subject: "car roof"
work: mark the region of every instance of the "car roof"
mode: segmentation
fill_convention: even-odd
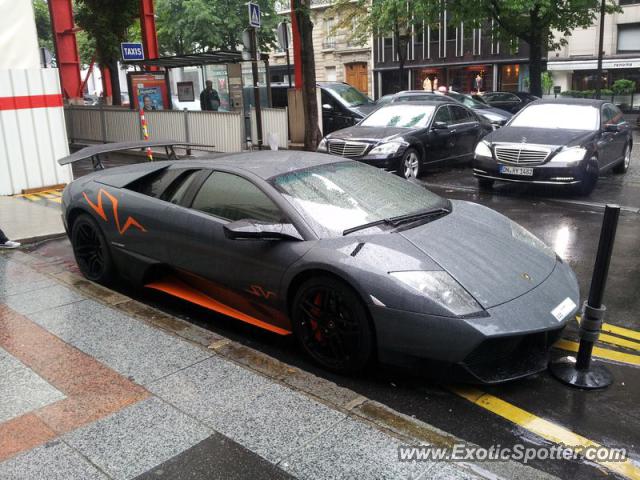
[[[611,103],[610,101],[597,99],[589,99],[567,98],[559,98],[555,99],[541,99],[531,103],[532,104],[551,104],[574,105],[589,105],[598,107],[606,103]]]
[[[380,107],[380,109],[385,108],[403,106],[410,105],[425,106],[432,105],[430,106],[453,105],[459,106],[463,104],[452,99],[447,99],[443,100],[422,100],[418,101],[414,100],[394,103],[389,103]]]
[[[213,157],[207,158],[189,159],[167,162],[165,163],[181,168],[222,168],[230,170],[249,172],[265,180],[283,174],[315,166],[350,161],[342,157],[319,153],[294,150],[280,150],[276,151],[266,150],[259,151],[224,154],[217,154]]]

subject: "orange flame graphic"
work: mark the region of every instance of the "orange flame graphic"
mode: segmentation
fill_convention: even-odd
[[[103,189],[100,189],[98,194],[97,205],[91,201],[85,192],[82,193],[85,199],[94,211],[106,222],[108,222],[107,216],[104,210],[103,201],[103,196],[106,196],[111,202],[113,209],[113,214],[116,226],[121,236],[132,226],[138,228],[141,232],[146,232],[145,228],[133,218],[130,215],[125,222],[124,226],[121,227],[118,210],[118,199]]]

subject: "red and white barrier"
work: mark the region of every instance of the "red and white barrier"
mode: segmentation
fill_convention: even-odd
[[[62,99],[57,69],[0,69],[0,196],[21,193],[23,189],[38,188],[72,181],[72,174],[69,166],[62,167],[57,164],[56,160],[69,154]]]

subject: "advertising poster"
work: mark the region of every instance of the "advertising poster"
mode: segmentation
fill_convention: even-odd
[[[195,100],[194,83],[191,81],[187,81],[183,82],[177,82],[178,101],[182,102],[192,102]]]
[[[132,96],[132,108],[137,109],[143,108],[146,111],[163,110],[169,108],[167,91],[166,78],[164,73],[129,73]]]

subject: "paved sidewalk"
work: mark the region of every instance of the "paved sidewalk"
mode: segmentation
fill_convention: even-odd
[[[17,197],[0,196],[0,227],[11,240],[27,243],[63,235],[65,233],[60,214],[59,208],[53,208]]]
[[[129,300],[113,292],[103,303],[78,290],[64,285],[53,275],[39,272],[28,256],[19,252],[0,257],[0,479],[41,479],[220,478],[415,478],[423,473],[428,478],[482,478],[462,465],[426,462],[406,463],[397,462],[397,446],[404,442],[366,422],[316,400],[281,383],[235,363],[210,350],[163,331],[122,312],[117,305]]]

